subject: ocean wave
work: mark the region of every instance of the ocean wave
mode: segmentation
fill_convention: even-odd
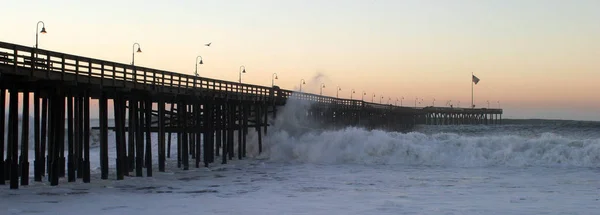
[[[319,129],[318,123],[313,123],[305,117],[304,110],[311,105],[305,102],[291,100],[281,112],[277,119],[271,120],[273,125],[265,141],[266,150],[264,156],[275,161],[293,161],[324,164],[364,164],[454,166],[459,167],[492,166],[549,166],[600,167],[600,138],[575,138],[551,132],[539,132],[535,135],[513,135],[508,132],[495,133],[491,131],[498,129],[490,126],[485,127],[461,126],[448,129],[429,130],[425,132],[416,131],[407,133],[381,131],[352,127],[335,130],[329,130]],[[463,132],[447,132],[457,128]]]
[[[470,137],[453,133],[442,133],[430,135],[416,132],[406,133],[388,132],[376,130],[370,131],[359,128],[347,128],[339,130],[307,133],[299,136],[291,136],[283,130],[269,136],[268,157],[273,160],[280,161],[295,161],[326,164],[340,164],[344,163],[363,164],[396,164],[471,167],[480,166],[553,166],[600,167],[600,139],[594,139],[574,140],[550,133],[543,134],[539,137],[531,138],[516,136],[492,136]]]

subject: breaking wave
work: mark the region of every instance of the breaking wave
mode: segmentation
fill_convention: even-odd
[[[390,132],[352,127],[336,130],[323,130],[305,118],[304,110],[310,105],[299,101],[290,101],[277,118],[271,122],[274,124],[267,137],[265,143],[265,156],[274,161],[292,161],[323,164],[374,164],[397,165],[449,166],[462,167],[493,166],[543,166],[552,167],[556,166],[577,167],[600,167],[600,139],[595,138],[583,139],[577,139],[547,132],[542,132],[535,136],[525,136],[505,134],[491,134],[465,135],[460,133],[436,132],[429,133],[413,132],[408,133]]]
[[[283,161],[292,160],[304,162],[330,164],[348,163],[359,164],[395,164],[418,165],[453,166],[469,167],[476,166],[559,166],[600,167],[600,140],[596,139],[580,140],[573,140],[550,133],[546,133],[536,138],[530,138],[515,136],[496,136],[468,137],[451,133],[444,133],[429,135],[415,132],[407,133],[386,132],[377,130],[369,131],[358,128],[347,128],[342,130],[332,131],[326,131],[319,133],[308,133],[295,137],[282,132],[270,136],[269,158],[273,160]]]

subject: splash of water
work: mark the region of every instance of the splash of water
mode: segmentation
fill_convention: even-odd
[[[449,166],[465,167],[484,166],[555,166],[600,167],[600,139],[576,139],[551,133],[542,133],[534,137],[505,134],[488,134],[466,135],[459,133],[431,132],[426,134],[419,132],[402,133],[398,132],[389,132],[352,127],[336,130],[324,130],[306,117],[306,110],[312,105],[307,102],[291,99],[282,110],[277,119],[270,120],[273,125],[265,141],[265,152],[261,156],[276,161],[292,161],[325,164],[377,164],[400,165]],[[252,150],[256,156],[256,149]]]

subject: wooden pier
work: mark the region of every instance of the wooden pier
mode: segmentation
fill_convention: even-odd
[[[165,171],[166,158],[171,156],[170,150],[173,143],[177,149],[177,166],[185,170],[192,166],[196,168],[216,162],[226,163],[234,158],[243,159],[247,154],[247,144],[256,144],[262,153],[262,137],[267,134],[269,117],[276,118],[278,112],[291,98],[310,103],[310,108],[304,110],[307,118],[319,123],[325,128],[337,128],[350,126],[397,131],[405,131],[417,124],[496,124],[501,122],[501,109],[414,108],[370,103],[358,100],[342,99],[284,90],[276,86],[269,87],[205,78],[33,48],[0,41],[0,113],[7,113],[0,115],[0,172],[0,185],[8,181],[12,190],[29,183],[29,142],[33,143],[34,181],[41,181],[45,178],[54,186],[59,184],[59,178],[66,177],[68,182],[80,180],[88,184],[90,179],[90,100],[98,102],[100,165],[102,179],[109,179],[109,159],[113,159],[116,167],[116,180],[122,180],[126,176],[153,176],[153,165],[157,164],[159,172]],[[249,132],[256,132],[259,141],[251,143],[246,140]],[[115,142],[116,157],[109,158],[109,142]],[[158,151],[153,151],[151,133],[157,133]],[[109,141],[108,130],[113,130],[115,134],[114,141]],[[109,117],[114,119],[114,126],[107,125]],[[29,141],[29,133],[32,126],[34,139]],[[152,161],[153,153],[157,153],[158,161]],[[171,136],[176,136],[176,142],[171,143]],[[33,117],[33,125],[29,124],[29,117]],[[29,104],[31,96],[34,104]],[[19,125],[22,131],[19,138]],[[113,114],[109,116],[109,107]]]
[[[487,125],[494,124],[501,124],[502,118],[502,109],[488,109],[484,108],[480,109],[458,108],[432,107],[426,107],[422,109],[425,113],[425,120],[424,124],[433,125],[448,125],[471,124],[483,124]]]

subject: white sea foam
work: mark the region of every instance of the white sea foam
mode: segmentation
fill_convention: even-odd
[[[305,162],[331,164],[349,163],[358,164],[396,164],[419,165],[454,166],[464,167],[477,166],[573,166],[583,167],[600,167],[600,140],[596,139],[582,140],[574,140],[547,133],[538,138],[530,138],[515,136],[496,136],[470,137],[449,133],[444,133],[429,135],[414,132],[408,133],[385,132],[377,130],[369,131],[358,128],[348,128],[341,130],[317,132],[312,132],[294,137],[283,131],[269,135],[268,156],[274,160],[293,160]]]
[[[311,103],[295,100],[291,100],[281,112],[277,119],[272,121],[274,125],[267,136],[265,156],[275,161],[295,161],[324,164],[390,164],[467,167],[484,166],[561,166],[594,167],[600,166],[600,139],[574,139],[551,133],[546,133],[533,137],[513,135],[492,135],[470,136],[454,133],[440,133],[426,134],[418,132],[402,133],[377,130],[367,130],[360,128],[352,127],[336,130],[323,130],[306,118],[305,111]]]

